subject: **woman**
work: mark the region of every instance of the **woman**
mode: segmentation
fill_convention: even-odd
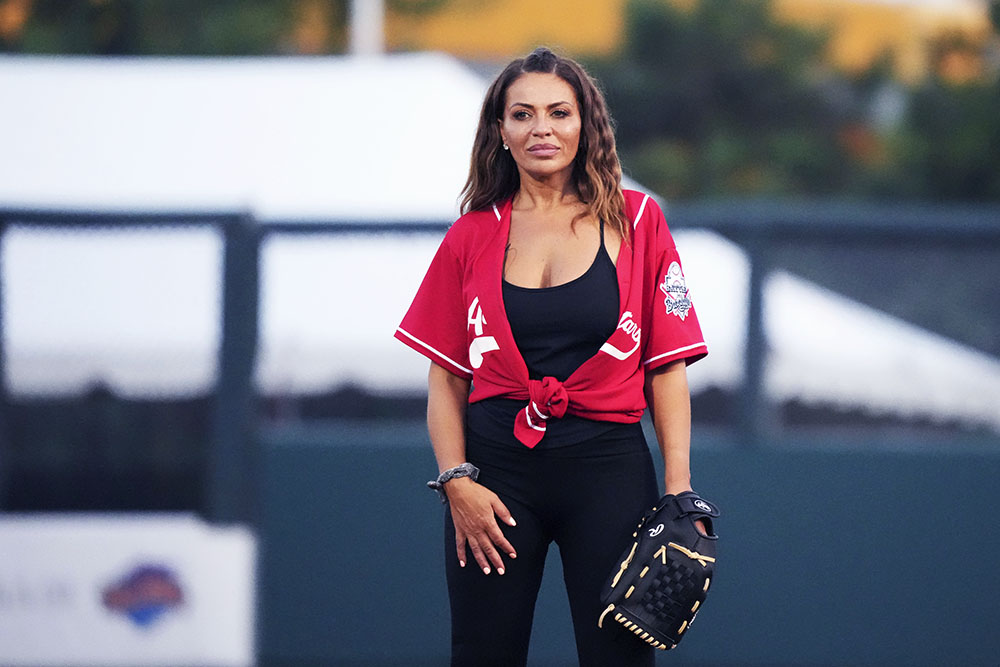
[[[524,665],[535,602],[549,543],[559,546],[581,665],[653,665],[653,649],[619,627],[598,628],[600,590],[640,515],[660,497],[649,450],[638,422],[648,401],[664,461],[666,493],[690,490],[689,453],[690,409],[685,366],[707,353],[670,234],[656,202],[640,193],[624,190],[609,116],[600,90],[577,63],[541,48],[507,66],[489,89],[482,110],[460,217],[445,237],[395,337],[430,358],[428,428],[441,475],[433,485],[446,496],[446,567],[452,616],[452,665]]]

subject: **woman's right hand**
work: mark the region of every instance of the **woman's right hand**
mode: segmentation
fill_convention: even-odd
[[[516,559],[516,551],[503,534],[497,522],[497,517],[509,526],[516,526],[516,522],[504,504],[494,492],[466,477],[457,477],[445,483],[444,488],[448,498],[456,535],[456,546],[460,567],[466,566],[466,545],[471,551],[473,556],[485,574],[490,574],[492,564],[501,576],[505,572],[501,552]]]

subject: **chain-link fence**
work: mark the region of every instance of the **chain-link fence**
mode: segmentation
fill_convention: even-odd
[[[390,338],[446,228],[445,224],[258,223],[244,214],[131,215],[9,211],[0,215],[0,314],[3,380],[0,466],[3,509],[195,509],[222,520],[255,516],[257,426],[293,427],[333,420],[422,420],[427,362]],[[996,406],[1000,400],[1000,314],[1000,213],[994,208],[912,208],[739,204],[675,206],[667,210],[711,353],[690,369],[696,438],[760,445],[781,441],[812,444],[877,443],[894,447],[998,444]]]

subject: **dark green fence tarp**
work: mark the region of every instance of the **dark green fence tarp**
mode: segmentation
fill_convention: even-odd
[[[1000,654],[1000,634],[994,630],[996,598],[1000,592],[1000,532],[991,510],[1000,504],[1000,447],[885,451],[877,446],[822,450],[795,447],[749,450],[734,443],[701,444],[696,437],[692,459],[696,488],[722,507],[719,569],[712,592],[691,633],[677,650],[657,657],[662,665],[995,665]],[[449,620],[442,559],[442,507],[422,483],[437,471],[422,423],[387,425],[344,425],[265,435],[261,537],[259,655],[264,665],[447,665]],[[552,548],[536,613],[530,665],[576,664],[575,651],[557,552]]]

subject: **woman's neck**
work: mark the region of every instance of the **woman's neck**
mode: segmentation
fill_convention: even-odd
[[[514,198],[514,207],[524,209],[552,209],[579,203],[579,195],[573,183],[569,173],[552,174],[545,178],[536,178],[522,171],[520,175],[520,187]]]

